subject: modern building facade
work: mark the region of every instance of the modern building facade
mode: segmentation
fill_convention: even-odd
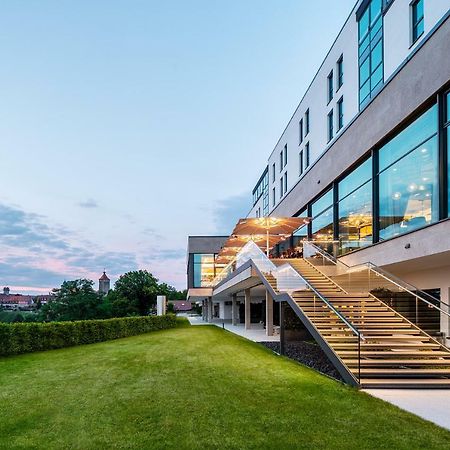
[[[350,268],[369,262],[390,275],[390,280],[400,279],[410,287],[428,294],[440,302],[436,320],[444,343],[450,345],[450,321],[447,312],[450,299],[450,0],[358,0],[266,162],[262,173],[253,191],[253,205],[247,217],[306,217],[309,222],[296,231],[290,239],[277,245],[273,255],[280,256],[280,246],[284,249],[294,246],[301,240],[312,242]],[[214,304],[214,289],[211,297]]]

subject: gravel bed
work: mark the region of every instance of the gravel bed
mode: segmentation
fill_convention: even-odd
[[[303,364],[318,371],[335,379],[342,381],[342,378],[339,373],[330,362],[321,348],[316,343],[310,342],[301,341],[297,342],[290,342],[285,344],[285,356]],[[260,342],[261,344],[275,352],[280,353],[280,342]]]

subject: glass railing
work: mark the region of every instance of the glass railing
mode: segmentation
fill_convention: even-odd
[[[440,334],[440,323],[442,314],[450,317],[450,306],[432,295],[391,274],[369,262],[353,266],[347,265],[325,250],[320,243],[304,241],[304,257],[344,290],[349,293],[369,293],[383,302],[414,324],[428,333],[436,336]]]

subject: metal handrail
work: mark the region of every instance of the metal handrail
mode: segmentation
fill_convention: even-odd
[[[303,241],[310,245],[324,257],[336,265],[341,264],[349,269],[353,269],[357,267],[365,267],[398,287],[404,291],[426,303],[428,305],[436,309],[450,318],[450,313],[435,305],[418,294],[420,293],[434,299],[437,302],[444,305],[450,309],[450,305],[422,291],[409,283],[407,283],[394,275],[385,271],[374,264],[370,262],[360,264],[353,266],[349,266],[324,250],[309,241]],[[407,284],[413,288],[416,292],[411,291],[405,284]],[[393,280],[394,278],[398,281],[397,282]]]

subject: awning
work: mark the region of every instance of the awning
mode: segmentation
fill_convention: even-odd
[[[289,237],[299,228],[303,225],[309,223],[309,218],[289,217],[266,217],[262,218],[250,218],[240,219],[234,228],[232,233],[219,252],[216,259],[216,263],[226,263],[232,261],[244,245],[251,240],[253,241],[268,254],[271,248],[281,241]]]

